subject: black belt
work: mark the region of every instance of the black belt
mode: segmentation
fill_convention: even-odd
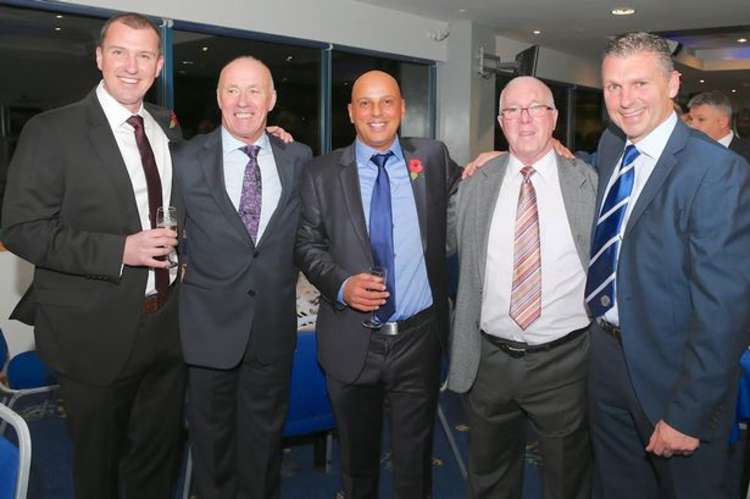
[[[527,354],[536,353],[550,350],[556,347],[569,342],[582,335],[589,329],[588,325],[584,327],[573,331],[564,336],[552,341],[546,343],[535,345],[529,345],[524,343],[508,340],[491,335],[482,330],[481,333],[489,342],[512,357],[519,358]]]
[[[600,318],[597,322],[601,330],[605,333],[613,337],[619,341],[623,340],[622,339],[621,331],[620,327],[606,321]]]
[[[429,319],[431,319],[433,314],[433,307],[431,306],[404,320],[386,322],[382,327],[373,330],[374,333],[386,336],[396,336],[403,333],[420,326]]]

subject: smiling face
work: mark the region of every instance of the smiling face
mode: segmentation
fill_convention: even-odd
[[[393,143],[399,128],[401,119],[405,116],[406,107],[396,80],[386,73],[379,71],[371,71],[359,77],[353,86],[351,102],[348,106],[349,116],[356,130],[359,140],[370,147],[383,152]]]
[[[553,97],[549,88],[537,79],[529,77],[519,77],[511,81],[505,88],[501,94],[500,107],[501,112],[498,121],[508,142],[510,151],[525,165],[531,165],[546,154],[552,147],[551,139],[556,123],[558,112],[554,107]],[[503,118],[502,109],[521,108],[520,114],[514,119]],[[528,110],[531,106],[549,106],[549,110],[545,108],[539,116],[531,116]]]
[[[645,51],[626,55],[609,55],[604,58],[602,65],[602,77],[605,101],[609,116],[623,131],[634,144],[645,137],[665,120],[673,111],[672,99],[679,91],[679,74],[675,71],[668,71],[660,64],[656,53]]]
[[[149,27],[134,29],[120,22],[113,22],[107,30],[106,35],[101,44],[96,50],[96,59],[97,65],[102,74],[105,88],[112,97],[129,110],[134,113],[138,111],[142,103],[143,98],[160,72],[163,65],[163,59],[160,53],[160,44],[158,35]]]
[[[271,74],[267,67],[259,61],[249,58],[239,58],[226,65],[221,73],[217,90],[217,101],[222,113],[222,126],[235,138],[248,144],[254,143],[265,131],[268,113],[273,109],[276,101],[276,93],[274,89]]]

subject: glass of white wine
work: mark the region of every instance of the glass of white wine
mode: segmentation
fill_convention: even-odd
[[[172,206],[166,206],[164,207],[158,207],[156,214],[156,228],[165,228],[178,232],[177,213],[176,208]],[[167,256],[166,258],[169,263],[170,268],[174,267],[178,265],[178,257],[176,251],[173,249]]]

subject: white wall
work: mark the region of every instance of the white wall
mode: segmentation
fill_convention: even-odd
[[[600,61],[596,58],[589,59],[564,53],[545,47],[540,47],[537,69],[537,77],[595,88],[601,88],[600,67]],[[530,44],[514,40],[500,36],[496,36],[495,47],[495,54],[500,56],[503,62],[514,62],[515,55],[519,52],[530,46]]]
[[[447,23],[376,6],[348,0],[218,0],[205,1],[191,0],[69,0],[64,3],[84,5],[116,10],[134,11],[150,15],[180,20],[339,44],[441,61],[446,57],[445,42],[437,42],[427,37],[428,32],[447,30]]]

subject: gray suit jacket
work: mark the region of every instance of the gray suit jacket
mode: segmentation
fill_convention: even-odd
[[[299,192],[300,175],[304,165],[312,156],[310,148],[300,143],[285,144],[271,136],[270,140],[282,188],[278,204],[258,244],[254,244],[227,193],[224,180],[221,133],[220,127],[214,132],[194,138],[174,153],[175,174],[183,195],[187,214],[186,223],[187,239],[183,259],[187,265],[179,301],[180,333],[185,361],[189,364],[224,369],[235,367],[249,348],[265,363],[288,360],[292,356],[296,341],[296,283],[298,272],[294,264],[293,252],[300,207]]]
[[[481,350],[480,320],[489,230],[494,210],[509,158],[507,154],[490,162],[473,176],[460,184],[457,193],[450,199],[448,219],[448,253],[459,252],[459,282],[450,349],[451,355],[448,386],[451,390],[462,393],[468,391],[473,385],[478,369]],[[557,156],[559,178],[563,198],[575,245],[584,269],[588,267],[590,247],[590,234],[594,216],[597,187],[597,174],[590,166],[578,159],[570,160]]]

